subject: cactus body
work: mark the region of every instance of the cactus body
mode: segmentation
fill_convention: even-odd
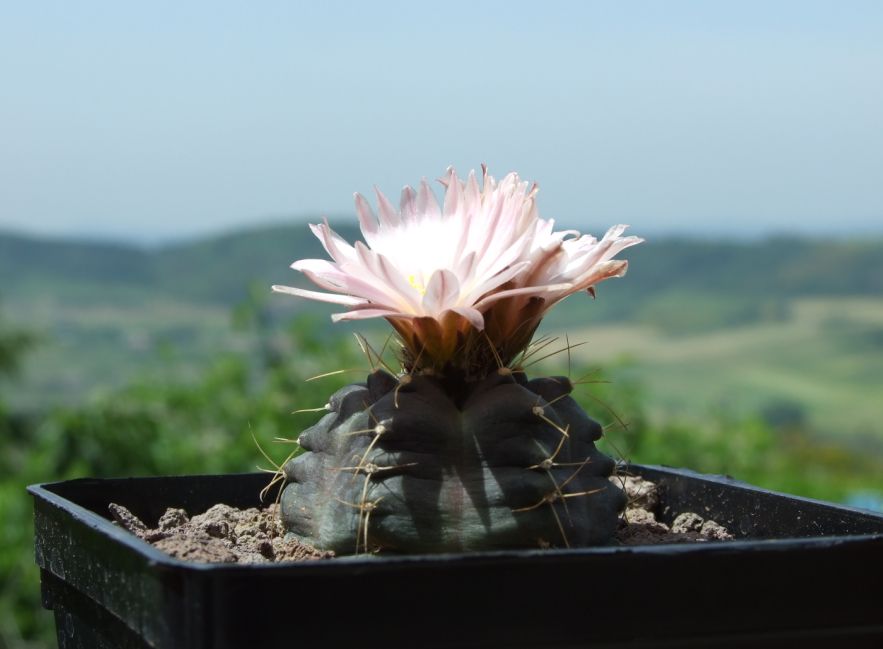
[[[400,552],[454,552],[470,550],[603,544],[612,536],[625,495],[607,480],[615,464],[594,447],[602,432],[569,395],[573,385],[564,377],[527,380],[521,373],[497,372],[475,383],[423,374],[398,379],[378,370],[363,384],[349,385],[331,396],[330,412],[298,439],[307,452],[289,461],[283,469],[289,482],[282,495],[282,519],[290,533],[314,546],[344,554],[367,551]]]

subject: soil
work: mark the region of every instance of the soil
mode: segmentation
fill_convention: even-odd
[[[241,510],[225,504],[216,504],[205,512],[191,517],[182,509],[169,508],[160,518],[156,528],[149,528],[126,508],[112,503],[109,508],[116,523],[173,557],[190,561],[232,563],[267,563],[279,561],[300,561],[332,558],[334,553],[320,550],[294,540],[285,539],[285,531],[279,518],[276,505],[261,509],[253,508]]]
[[[659,508],[659,496],[656,484],[639,477],[616,476],[610,479],[627,493],[628,503],[621,517],[619,526],[614,537],[617,544],[630,546],[731,540],[735,537],[723,525],[692,512],[682,512],[677,515],[670,526],[658,520],[655,513]]]
[[[242,510],[223,504],[216,504],[205,512],[191,517],[182,509],[169,508],[160,518],[155,528],[150,528],[122,505],[110,504],[109,511],[118,525],[172,556],[183,560],[216,563],[243,563],[247,564],[328,559],[335,553],[320,550],[291,538],[286,538],[275,504],[263,509],[253,508]],[[669,526],[655,518],[660,501],[656,484],[641,478],[616,476],[610,479],[626,491],[629,500],[613,542],[625,546],[727,540],[735,537],[721,525],[691,512],[680,513]]]

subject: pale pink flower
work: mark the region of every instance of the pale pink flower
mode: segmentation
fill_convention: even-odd
[[[377,189],[379,221],[362,195],[355,194],[356,207],[365,243],[348,244],[325,223],[310,226],[333,261],[306,258],[291,265],[329,293],[275,285],[274,291],[342,305],[348,309],[333,316],[334,321],[384,317],[396,328],[411,359],[418,367],[476,366],[476,357],[507,363],[527,345],[543,314],[554,304],[574,292],[588,290],[605,278],[624,275],[628,262],[611,258],[623,249],[642,241],[636,237],[621,237],[626,225],[612,227],[601,241],[574,231],[553,232],[554,221],[539,218],[535,201],[537,190],[511,172],[498,183],[484,169],[481,189],[473,172],[462,182],[451,168],[440,182],[446,187],[441,207],[425,179],[417,191],[407,186],[402,192],[399,210]]]

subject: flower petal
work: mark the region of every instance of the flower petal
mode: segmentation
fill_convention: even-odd
[[[392,229],[398,227],[400,223],[400,217],[398,212],[386,196],[375,186],[375,192],[378,203],[378,211],[382,227]]]
[[[372,273],[366,269],[358,274],[343,271],[338,267],[323,260],[301,260],[292,264],[292,268],[304,273],[309,279],[322,288],[359,297],[362,302],[370,302],[376,304],[392,305],[400,303],[400,296],[395,287],[386,282],[380,281],[375,277],[372,282]]]
[[[369,308],[355,309],[342,313],[332,314],[332,322],[350,321],[353,320],[368,319],[378,317],[399,317],[412,318],[413,314],[403,314],[391,309],[374,308],[373,306]]]
[[[275,292],[288,294],[315,300],[344,305],[351,306],[357,306],[366,304],[364,300],[348,295],[323,293],[282,285],[274,285],[270,288]]]
[[[355,259],[355,252],[354,248],[335,232],[330,226],[327,219],[323,219],[323,224],[316,225],[312,224],[309,226],[314,235],[319,239],[328,254],[337,262]]]
[[[504,290],[497,293],[491,293],[479,301],[474,307],[478,309],[482,309],[493,303],[507,298],[524,295],[535,295],[541,297],[548,293],[553,293],[566,292],[569,294],[574,291],[569,290],[574,286],[570,283],[557,284],[542,286],[531,286]]]
[[[471,307],[455,307],[450,310],[460,315],[470,322],[471,325],[476,329],[480,331],[484,329],[484,315],[476,309]]]
[[[425,178],[421,182],[417,195],[417,199],[416,208],[419,214],[432,219],[438,218],[441,214],[441,212],[436,198]]]
[[[375,244],[378,227],[373,211],[365,198],[359,193],[355,193],[354,196],[356,210],[361,230],[366,242],[372,246]]]
[[[423,297],[422,304],[425,313],[434,317],[440,316],[445,311],[451,309],[451,305],[457,302],[460,294],[460,285],[456,275],[451,271],[444,268],[433,273],[426,287],[426,291]]]
[[[462,289],[465,294],[462,301],[471,304],[475,303],[480,298],[500,287],[519,275],[522,271],[531,264],[527,261],[523,261],[512,265],[503,271],[472,286]],[[473,305],[478,309],[483,300]]]
[[[456,213],[460,209],[462,198],[461,185],[456,175],[456,171],[452,167],[448,167],[448,177],[441,182],[446,188],[443,209],[444,216],[450,216]]]
[[[414,215],[416,211],[416,194],[412,188],[406,185],[402,190],[400,201],[400,211],[403,218],[407,219],[411,219]]]

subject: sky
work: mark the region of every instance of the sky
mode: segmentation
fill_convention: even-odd
[[[261,224],[353,216],[352,192],[370,193],[375,185],[391,196],[424,177],[435,180],[452,164],[463,174],[485,162],[497,178],[512,170],[540,184],[540,215],[597,234],[612,223],[630,223],[633,233],[752,236],[787,233],[848,236],[883,233],[883,1],[602,2],[335,2],[117,2],[37,0],[1,3],[0,18],[0,229],[42,234],[142,241],[171,240]]]

